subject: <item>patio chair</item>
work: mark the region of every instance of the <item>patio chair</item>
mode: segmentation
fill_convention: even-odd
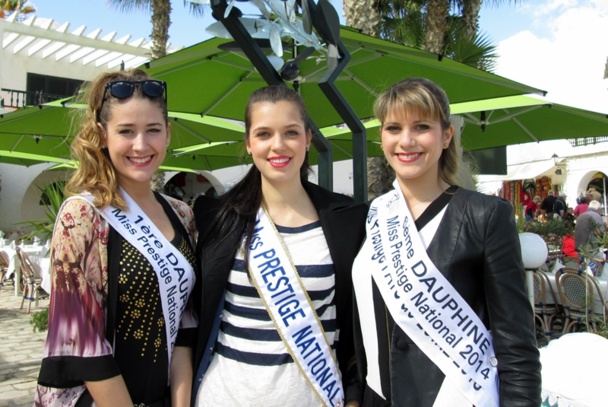
[[[5,254],[6,253],[0,252],[0,289],[4,286],[4,282],[9,265],[9,261]]]
[[[544,334],[548,340],[552,339],[555,320],[561,320],[563,325],[564,318],[562,309],[548,277],[544,272],[538,270],[533,274],[534,282],[534,292],[535,314],[542,322],[541,326],[544,326]]]
[[[605,324],[606,310],[604,305],[601,313],[594,311],[594,299],[597,298],[604,304],[603,296],[595,277],[589,275],[582,270],[575,268],[564,267],[556,273],[556,285],[565,316],[564,324],[562,332],[565,333],[573,332],[575,328],[583,326],[589,330],[589,326],[595,329],[600,325]]]
[[[20,309],[23,308],[25,300],[28,300],[27,314],[29,314],[31,310],[31,305],[34,301],[37,308],[38,304],[38,301],[43,298],[48,298],[49,296],[41,286],[42,279],[37,270],[25,252],[18,247],[17,250],[17,254],[19,258],[21,271],[21,276],[23,284],[23,295]]]
[[[551,337],[543,313],[543,303],[542,298],[544,294],[544,290],[543,283],[540,277],[536,271],[533,276],[534,303],[534,310],[535,324],[537,327],[537,333],[539,327],[543,335],[548,338]]]

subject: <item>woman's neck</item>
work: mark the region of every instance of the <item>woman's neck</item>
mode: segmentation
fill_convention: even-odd
[[[262,181],[263,202],[273,221],[278,225],[295,227],[304,225],[318,220],[318,216],[314,207],[300,180],[298,182],[284,183],[277,185]]]
[[[142,208],[152,203],[156,202],[154,195],[154,193],[149,185],[137,184],[121,183],[120,187]]]
[[[410,209],[419,205],[427,206],[442,194],[449,186],[446,182],[438,178],[437,181],[433,183],[423,182],[416,182],[416,180],[398,180],[401,190]]]

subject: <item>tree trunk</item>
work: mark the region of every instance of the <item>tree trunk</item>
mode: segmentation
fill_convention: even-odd
[[[448,29],[449,4],[449,0],[428,0],[427,3],[426,26],[424,43],[423,45],[425,50],[439,55],[444,55],[444,39]]]
[[[478,25],[479,15],[482,3],[481,0],[466,0],[463,4],[462,14],[463,18],[465,33],[468,38],[474,38],[477,33],[478,29]]]
[[[476,184],[471,167],[471,164],[464,158],[461,140],[462,130],[464,126],[464,119],[462,116],[454,115],[449,119],[455,129],[453,142],[457,147],[458,155],[461,159],[461,161],[456,174],[456,184],[461,187],[470,190],[476,190]]]
[[[151,38],[152,39],[151,58],[156,59],[166,55],[166,50],[169,37],[168,31],[171,23],[170,16],[172,9],[170,0],[151,0],[151,12],[152,10],[151,22],[153,28]]]
[[[347,26],[361,30],[365,34],[376,37],[378,36],[381,19],[376,6],[377,0],[343,0],[343,8]]]

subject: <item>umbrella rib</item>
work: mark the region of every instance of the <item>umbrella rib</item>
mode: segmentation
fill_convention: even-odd
[[[205,164],[206,164],[209,171],[213,171],[213,170],[211,166],[207,157],[203,156],[202,155],[204,162],[205,160]]]
[[[245,70],[250,73],[255,71],[255,69],[251,66],[253,65],[243,65],[231,62],[218,59],[214,59],[216,63],[225,65],[231,67]],[[248,58],[243,58],[247,61],[250,62]],[[238,57],[244,57],[242,56],[238,55],[240,56]]]
[[[340,146],[333,143],[332,146],[338,150],[342,152],[347,156],[351,158],[352,158],[352,154],[345,149]],[[334,140],[330,140],[330,144],[332,141]]]
[[[531,139],[537,142],[539,141],[538,138],[535,137],[532,132],[529,131],[517,118],[513,118],[513,122],[519,126]]]
[[[380,94],[379,93],[353,73],[348,69],[345,69],[344,72],[349,75],[349,77],[369,92],[375,97],[376,97]]]
[[[479,120],[471,113],[461,113],[463,114],[458,114],[458,116],[464,116],[465,120],[465,123],[468,122],[473,124],[480,125],[480,120]]]
[[[206,115],[213,109],[217,106],[229,95],[239,86],[241,82],[242,82],[250,76],[251,76],[252,72],[248,72],[248,73],[244,75],[225,92],[224,92],[222,96],[218,99],[205,110],[200,113],[201,117]]]
[[[220,146],[225,145],[229,145],[234,143],[237,141],[223,141],[219,142],[209,142],[204,145],[198,145],[177,149],[172,150],[174,158],[179,156],[192,154],[194,152],[199,152],[208,148]]]
[[[491,122],[493,124],[502,122],[510,120],[515,118],[516,117],[535,110],[547,105],[535,105],[537,106],[532,106],[513,113],[508,109],[502,109],[508,114],[496,120]]]
[[[181,121],[174,117],[173,122],[174,124],[181,129],[185,130],[184,131],[198,139],[208,143],[212,141],[211,140],[204,137],[193,131],[189,128],[181,123]]]
[[[9,151],[12,153],[12,151],[13,153],[21,141],[25,136],[26,135],[21,135],[19,138]]]

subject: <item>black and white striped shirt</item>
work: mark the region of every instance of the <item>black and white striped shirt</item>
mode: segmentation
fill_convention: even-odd
[[[262,406],[281,406],[292,404],[310,406],[321,405],[319,400],[308,385],[287,351],[256,289],[251,283],[240,249],[229,277],[225,295],[225,306],[214,355],[200,388],[197,399],[197,406]],[[334,266],[319,221],[309,225],[293,228],[277,226],[325,331],[328,342],[334,350],[339,336],[336,320]]]

